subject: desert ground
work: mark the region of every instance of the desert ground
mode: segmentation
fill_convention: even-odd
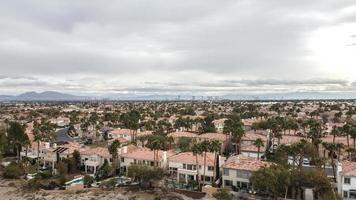
[[[38,200],[68,200],[72,199],[81,200],[107,200],[111,199],[122,200],[192,200],[191,198],[175,193],[169,193],[163,192],[159,190],[151,191],[141,191],[133,192],[118,188],[114,190],[105,190],[94,188],[81,190],[77,191],[55,190],[50,191],[46,190],[42,190],[33,192],[26,191],[22,189],[20,181],[13,181],[1,179],[0,182],[0,199],[5,200],[21,200],[25,199]],[[216,198],[206,196],[203,200],[212,200]]]

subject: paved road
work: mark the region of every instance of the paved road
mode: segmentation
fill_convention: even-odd
[[[56,142],[70,142],[74,140],[67,134],[68,130],[68,128],[64,128],[59,130],[56,132]]]

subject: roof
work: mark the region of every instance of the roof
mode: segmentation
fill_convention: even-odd
[[[356,176],[356,162],[344,161],[342,161],[341,164],[342,171],[340,172],[345,176]]]
[[[298,136],[286,135],[282,135],[282,138],[280,140],[280,144],[291,144],[296,143],[302,140],[302,139],[306,139],[306,138]],[[275,139],[276,141],[279,139]]]
[[[241,144],[240,150],[244,152],[256,152],[256,153],[258,152],[258,148],[253,144]],[[266,146],[266,141],[264,144],[264,147],[260,147],[260,154],[264,153],[264,150]]]
[[[111,156],[107,148],[103,147],[95,147],[93,148],[87,147],[80,149],[80,153],[84,155],[98,155],[105,158],[110,158]]]
[[[120,129],[115,129],[110,131],[111,134],[120,135],[128,134],[132,134],[133,130],[129,129],[122,129],[118,128]]]
[[[244,137],[243,135],[242,140],[249,141],[254,141],[259,138],[260,138],[264,141],[267,141],[267,133],[264,131],[255,131],[252,130],[245,132]]]
[[[211,140],[220,140],[218,141],[225,142],[226,140],[226,135],[221,133],[205,133],[198,136],[198,138],[199,138]]]
[[[169,134],[168,135],[168,136],[172,136],[174,138],[186,137],[189,138],[194,138],[198,136],[196,133],[188,132],[173,132]]]
[[[252,171],[256,171],[262,167],[271,165],[270,164],[270,163],[253,158],[240,155],[235,155],[237,156],[233,156],[229,157],[222,167],[224,168],[240,170]]]
[[[122,153],[120,157],[129,158],[140,160],[147,160],[154,161],[154,151],[151,150],[147,148],[139,148],[135,149],[131,149],[131,151],[127,151],[126,153]],[[162,158],[165,152],[166,151],[163,151],[159,150],[158,153],[160,159]],[[173,153],[175,152],[170,151],[168,151],[166,152],[167,158],[175,154]]]
[[[171,162],[185,163],[188,164],[196,164],[196,155],[195,155],[191,152],[185,152],[175,155],[171,156],[168,160]],[[213,153],[207,152],[206,163],[207,166],[214,166],[214,162],[215,154]],[[204,163],[204,156],[198,154],[198,163],[199,165],[203,165]]]

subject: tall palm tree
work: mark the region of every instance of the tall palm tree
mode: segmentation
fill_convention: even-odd
[[[216,181],[216,180],[219,175],[220,174],[216,174],[219,172],[218,167],[219,169],[218,163],[219,159],[219,155],[221,148],[221,144],[220,142],[216,140],[213,140],[210,142],[209,151],[214,153],[214,165],[213,180]]]
[[[260,155],[259,157],[260,153],[260,148],[263,147],[264,147],[264,143],[262,139],[261,138],[257,138],[254,142],[254,144],[257,148],[258,149],[257,156],[258,160],[260,159]]]
[[[340,129],[338,127],[334,126],[332,128],[331,134],[333,137],[333,144],[335,144],[335,140],[336,136],[339,136],[340,134]]]
[[[158,166],[159,151],[163,146],[163,141],[162,141],[160,136],[156,135],[155,135],[151,137],[150,136],[148,143],[148,147],[153,151],[154,157],[154,166]]]
[[[169,149],[172,149],[172,145],[174,142],[174,138],[172,136],[168,136],[170,137],[167,137],[167,141],[169,144]]]
[[[198,160],[198,156],[199,156],[203,153],[201,143],[194,143],[193,147],[192,145],[192,151],[194,156],[195,154],[196,164],[197,175],[196,179],[198,183],[198,184],[200,188],[200,169]]]
[[[344,150],[344,144],[341,143],[337,143],[336,146],[337,151],[337,155],[338,161],[340,161],[341,151],[343,148]]]
[[[346,123],[342,128],[343,136],[346,136],[347,140],[347,146],[350,147],[349,139],[350,135],[351,132],[353,127],[348,123]]]
[[[209,152],[210,148],[210,142],[207,140],[203,140],[205,141],[202,141],[200,145],[201,145],[201,149],[204,155],[204,162],[203,177],[203,185],[205,185],[206,179],[206,162],[207,152]]]
[[[350,129],[349,136],[350,134],[350,136],[353,140],[353,148],[356,149],[356,126],[352,126]]]
[[[337,148],[335,144],[331,143],[327,143],[326,148],[329,152],[331,161],[331,164],[332,166],[334,179],[336,179],[335,163],[334,159],[335,151],[337,151]]]
[[[115,140],[108,148],[108,150],[112,157],[113,174],[117,175],[116,174],[116,171],[118,167],[117,168],[118,153],[118,149],[120,146],[121,145],[119,141],[117,140]]]

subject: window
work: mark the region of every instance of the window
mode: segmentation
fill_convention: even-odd
[[[186,169],[186,164],[183,164],[183,169]]]
[[[191,165],[187,165],[187,169],[190,170],[194,169],[193,168],[193,166]]]
[[[124,162],[124,158],[121,158],[121,162]]]
[[[212,166],[208,166],[208,171],[213,171],[214,169],[214,167]]]
[[[343,196],[344,198],[348,198],[348,191],[343,191]]]
[[[350,178],[346,178],[345,176],[344,180],[344,184],[350,184]]]
[[[356,199],[356,190],[350,190],[349,193],[349,199]]]
[[[226,180],[224,181],[225,185],[226,186],[232,186],[232,181],[230,180]]]
[[[237,170],[236,173],[238,178],[240,178],[249,179],[249,178],[251,175],[251,173],[247,171],[239,170]]]
[[[223,174],[227,176],[229,176],[229,169],[223,169]]]

